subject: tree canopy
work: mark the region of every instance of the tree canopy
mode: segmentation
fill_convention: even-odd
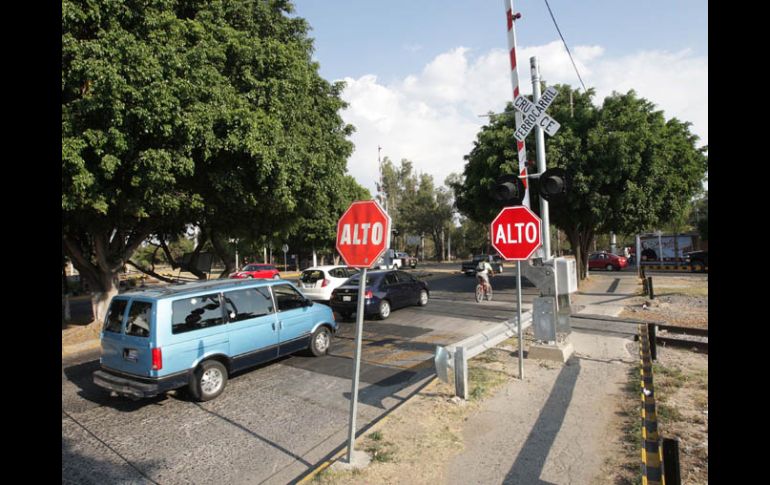
[[[165,235],[182,232],[187,224],[197,225],[217,249],[225,239],[297,231],[299,224],[320,220],[319,239],[328,238],[328,221],[338,216],[336,198],[350,190],[345,165],[353,144],[347,139],[354,129],[343,122],[338,112],[346,106],[340,97],[342,83],[331,84],[318,75],[318,64],[311,60],[313,48],[305,19],[289,16],[294,6],[287,0],[200,1],[196,0],[107,0],[99,2],[64,0],[62,4],[62,202],[64,251],[94,288],[110,296],[115,292],[117,273],[140,243],[152,234]]]
[[[649,100],[638,97],[633,90],[624,94],[612,93],[599,108],[592,105],[593,89],[583,92],[572,90],[572,106],[570,106],[570,86],[555,85],[560,94],[549,108],[548,113],[562,124],[555,136],[546,138],[547,166],[564,168],[570,180],[568,192],[562,201],[550,204],[550,220],[567,234],[573,248],[579,248],[578,255],[582,278],[585,274],[585,263],[589,247],[598,232],[632,233],[646,230],[681,213],[700,189],[707,167],[706,148],[696,147],[698,138],[689,131],[690,124],[673,118],[667,121]],[[512,173],[516,163],[513,106],[509,102],[504,114],[492,117],[489,124],[481,128],[472,150],[468,155],[462,181],[453,184],[457,199],[457,207],[466,217],[488,224],[500,210],[500,204],[490,196],[495,180],[499,175]],[[535,148],[534,129],[526,143],[529,148]],[[534,153],[528,153],[528,160],[535,160]],[[534,208],[537,197],[532,197]]]

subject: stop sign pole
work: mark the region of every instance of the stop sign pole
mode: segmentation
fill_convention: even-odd
[[[357,303],[353,377],[350,408],[347,459],[347,463],[352,465],[352,457],[354,449],[359,383],[362,333],[365,308],[365,293],[367,273],[367,269],[372,267],[390,245],[391,219],[375,200],[353,202],[343,215],[338,222],[336,248],[347,265],[361,269]]]
[[[538,216],[525,206],[504,207],[491,223],[491,233],[492,245],[505,260],[515,260],[517,264],[517,304],[519,375],[523,381],[523,343],[522,308],[521,275],[521,261],[529,259],[542,244],[541,232],[542,222]]]

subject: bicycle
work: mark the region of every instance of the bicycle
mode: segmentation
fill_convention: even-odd
[[[493,292],[491,284],[485,286],[483,278],[477,276],[478,283],[475,291],[476,303],[481,302],[485,296],[487,301],[492,301]]]

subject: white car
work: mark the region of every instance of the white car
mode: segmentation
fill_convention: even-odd
[[[333,290],[340,286],[352,276],[358,273],[359,269],[342,266],[330,266],[322,266],[312,267],[302,271],[299,280],[299,287],[304,294],[312,300],[321,301],[329,301]]]

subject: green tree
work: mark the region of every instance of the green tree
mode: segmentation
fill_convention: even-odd
[[[345,161],[353,146],[347,139],[353,128],[343,123],[338,113],[345,105],[339,96],[343,84],[330,84],[319,76],[306,20],[288,15],[294,7],[286,0],[256,0],[203,2],[195,0],[105,0],[99,3],[65,0],[62,4],[62,182],[63,240],[66,254],[96,291],[96,318],[100,321],[112,296],[117,293],[118,272],[143,241],[155,234],[161,241],[172,240],[190,223],[201,228],[201,245],[207,238],[228,266],[233,258],[222,257],[230,248],[229,238],[267,236],[296,229],[299,220],[307,220],[322,193],[334,198],[345,174]]]
[[[434,243],[435,257],[441,261],[445,252],[444,240],[452,227],[452,193],[444,187],[435,188],[432,176],[422,173],[419,178],[419,183],[415,195],[404,199],[401,216],[405,228],[413,234],[429,234]]]
[[[319,194],[318,199],[305,201],[312,203],[313,207],[307,206],[308,211],[300,217],[295,228],[288,233],[289,246],[298,252],[312,255],[313,250],[324,254],[334,256],[336,251],[335,247],[337,227],[339,219],[352,202],[359,200],[372,200],[369,190],[360,185],[352,176],[346,175],[339,179],[339,186],[333,187],[324,194]]]
[[[560,93],[549,109],[549,114],[561,122],[561,129],[556,135],[547,139],[546,147],[548,167],[560,167],[565,169],[572,182],[567,195],[562,201],[550,203],[550,222],[564,230],[575,252],[581,280],[586,276],[587,256],[596,234],[614,232],[621,234],[639,232],[671,219],[685,209],[689,201],[698,191],[707,167],[706,148],[696,148],[697,137],[689,132],[689,125],[674,118],[667,121],[651,102],[637,96],[633,90],[625,94],[612,93],[598,109],[591,102],[593,88],[584,93],[572,91],[573,105],[569,103],[569,86],[556,85]],[[512,106],[509,102],[505,115],[492,118],[490,124],[483,127],[467,160],[463,184],[457,187],[458,199],[457,206],[467,216],[486,223],[492,219],[501,207],[491,197],[491,190],[498,175],[511,172],[515,163]],[[532,197],[533,207],[538,197]]]

